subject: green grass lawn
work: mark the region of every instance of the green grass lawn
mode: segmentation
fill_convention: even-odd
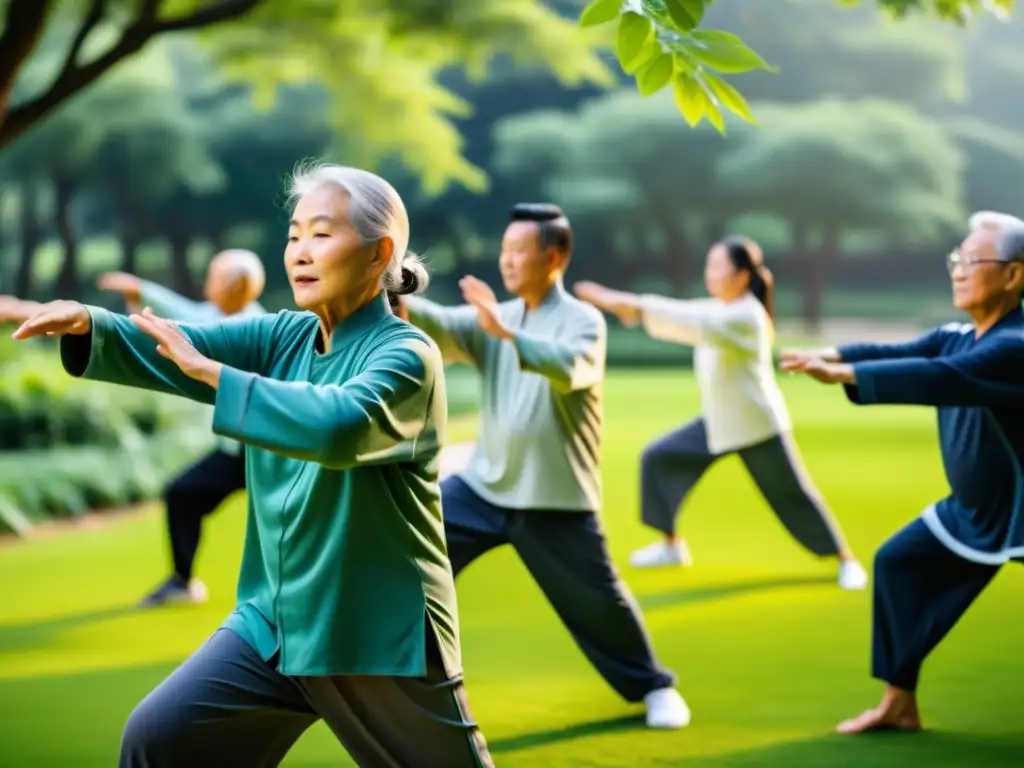
[[[623,565],[624,576],[642,604],[657,652],[680,677],[680,687],[695,712],[691,728],[671,733],[645,731],[637,709],[621,702],[589,667],[511,551],[493,552],[472,567],[459,582],[464,658],[471,703],[499,766],[792,766],[1019,766],[1024,744],[1020,723],[1024,662],[1018,653],[1024,580],[1016,567],[1003,572],[933,657],[925,670],[922,697],[928,732],[917,736],[833,737],[834,722],[875,703],[880,687],[869,678],[870,593],[844,593],[834,585],[834,565],[815,561],[786,536],[735,459],[714,468],[692,497],[682,523],[697,562],[692,569],[636,573]],[[243,509],[236,502],[210,521],[198,569],[214,595],[208,606],[141,613],[126,607],[165,574],[167,560],[160,515],[139,515],[104,528],[0,548],[0,766],[114,766],[122,724],[135,703],[213,630],[230,609],[242,541]],[[784,383],[809,467],[866,563],[883,540],[945,491],[931,413],[924,409],[855,409],[834,389],[788,378]],[[615,373],[608,381],[605,520],[613,556],[622,564],[631,549],[652,539],[637,521],[637,457],[645,441],[692,416],[697,402],[689,373]],[[292,767],[348,764],[326,729],[318,725],[304,736],[284,764]]]

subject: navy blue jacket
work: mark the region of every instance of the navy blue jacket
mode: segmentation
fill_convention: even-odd
[[[843,361],[853,364],[857,384],[845,387],[848,398],[856,404],[905,404],[937,407],[941,452],[951,495],[926,510],[922,518],[934,534],[951,550],[970,561],[996,565],[1015,559],[1024,559],[1024,342],[1024,313],[1017,307],[977,339],[971,324],[952,324],[940,327],[909,343],[892,345],[854,344],[838,348]]]

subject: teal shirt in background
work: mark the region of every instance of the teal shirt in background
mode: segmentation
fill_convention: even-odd
[[[141,281],[140,301],[143,307],[149,306],[157,316],[181,322],[192,323],[217,322],[227,316],[212,302],[198,302],[187,298],[165,287],[150,281]],[[239,442],[217,435],[215,440],[217,449],[234,456],[241,455],[243,448]],[[235,316],[242,317],[266,314],[266,310],[257,302],[252,302]]]
[[[93,326],[89,336],[63,336],[60,349],[64,366],[72,375],[175,394],[214,405],[214,431],[245,443],[248,515],[236,608],[223,625],[237,631],[267,662],[279,651],[278,670],[289,675],[341,674],[415,676],[426,675],[426,631],[434,632],[449,676],[461,673],[456,596],[443,528],[438,480],[439,455],[448,419],[441,353],[424,333],[395,317],[382,296],[346,319],[334,332],[329,354],[316,352],[319,319],[311,313],[288,312],[181,327],[201,353],[225,364],[217,391],[182,374],[128,318],[90,307]]]
[[[495,338],[480,328],[476,311],[472,306],[444,307],[421,297],[403,297],[412,323],[423,329],[438,343],[447,361],[470,363],[481,373],[481,412],[475,453],[460,477],[482,498],[504,508],[599,512],[602,500],[600,465],[603,424],[603,390],[608,328],[600,311],[568,294],[559,283],[536,309],[528,312],[521,298],[500,304],[502,321],[516,334],[513,342]]]

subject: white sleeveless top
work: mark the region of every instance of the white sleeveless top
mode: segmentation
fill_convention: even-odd
[[[715,299],[679,300],[653,295],[642,295],[638,302],[644,328],[651,337],[694,347],[694,366],[701,397],[709,450],[714,454],[726,453],[758,443],[792,429],[789,413],[776,379],[772,353],[773,327],[766,311],[756,297],[749,293],[739,299],[728,303]]]

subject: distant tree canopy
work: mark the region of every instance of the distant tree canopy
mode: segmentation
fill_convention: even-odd
[[[738,215],[766,214],[789,225],[791,255],[804,260],[804,317],[813,328],[820,323],[827,270],[839,255],[844,234],[867,233],[886,243],[933,241],[961,226],[967,215],[962,204],[962,158],[943,128],[906,106],[875,100],[828,100],[799,105],[759,104],[765,128],[739,130],[727,141],[708,125],[689,132],[680,124],[671,98],[665,93],[646,100],[633,91],[621,91],[587,104],[577,113],[540,112],[511,118],[497,126],[498,151],[494,165],[498,172],[529,177],[585,228],[606,233],[603,259],[618,258],[622,272],[647,271],[644,257],[658,261],[680,296],[689,291],[706,245],[725,234],[727,224]]]
[[[280,191],[297,160],[327,155],[373,166],[399,186],[409,209],[416,250],[427,254],[437,289],[458,297],[456,279],[469,269],[491,280],[508,205],[517,200],[550,198],[566,207],[578,228],[578,274],[686,296],[699,289],[700,260],[710,242],[734,229],[760,239],[777,267],[787,314],[799,305],[813,327],[832,288],[872,285],[876,268],[892,263],[901,280],[944,279],[940,256],[961,234],[966,211],[989,207],[1024,214],[1020,177],[1024,170],[1024,107],[1012,94],[1024,71],[1018,52],[1024,18],[1000,24],[991,13],[965,31],[928,13],[894,24],[880,23],[879,3],[719,0],[708,7],[702,25],[734,32],[784,74],[754,70],[742,78],[742,90],[762,130],[724,112],[725,139],[707,119],[688,129],[669,87],[643,99],[629,75],[611,68],[620,88],[607,91],[597,75],[572,88],[545,67],[521,67],[509,57],[496,58],[487,79],[473,79],[463,67],[439,67],[430,87],[473,109],[378,130],[360,115],[402,115],[387,101],[409,85],[362,71],[352,84],[324,83],[305,58],[300,16],[266,17],[254,28],[251,16],[208,29],[209,34],[158,35],[0,151],[0,290],[43,299],[56,295],[104,301],[90,286],[98,271],[127,268],[194,296],[208,255],[223,245],[251,248],[268,258],[268,301],[288,293],[278,255],[287,220]],[[13,104],[29,105],[60,72],[89,3],[62,0],[18,77]],[[91,31],[82,56],[95,57],[124,31],[113,10],[136,10],[125,0],[107,0],[110,20]],[[290,28],[269,63],[229,41],[253,28],[255,41],[269,45],[272,24]],[[455,183],[439,194],[426,183],[452,178],[454,161],[487,173],[489,190]],[[439,166],[426,150],[433,118],[466,144],[441,149]],[[578,0],[563,0],[551,6],[564,17],[558,28],[579,41]],[[368,0],[299,0],[298,9],[385,8]],[[425,165],[386,149],[423,124],[428,128],[409,145]],[[193,12],[197,4],[164,2],[161,19]],[[353,64],[341,58],[331,77],[340,80]],[[272,86],[276,69],[290,73],[288,83]],[[387,7],[414,9],[413,0],[393,0]],[[433,7],[460,7],[451,0],[431,0]],[[408,35],[394,49],[414,51]],[[270,109],[252,96],[274,96]],[[307,60],[327,70],[326,57]]]

